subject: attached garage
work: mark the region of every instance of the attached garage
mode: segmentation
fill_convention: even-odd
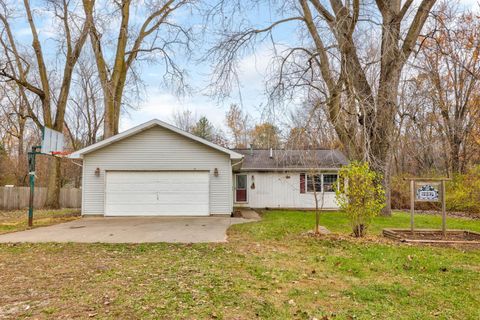
[[[209,175],[208,171],[197,172],[193,171],[143,171],[139,172],[131,171],[107,171],[106,176],[105,216],[206,216],[210,215],[209,206]]]
[[[232,166],[242,161],[243,156],[240,154],[207,141],[161,121],[155,119],[73,153],[70,158],[83,159],[82,190],[82,215],[125,216],[191,216],[230,215],[233,209],[233,183]]]

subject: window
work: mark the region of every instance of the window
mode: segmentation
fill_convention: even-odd
[[[334,192],[336,187],[338,177],[337,174],[323,174],[323,184],[324,192]]]
[[[326,174],[306,175],[306,179],[304,178],[305,174],[301,174],[300,179],[301,186],[300,188],[300,192],[303,193],[305,192],[305,188],[302,188],[302,184],[304,187],[306,184],[306,192],[335,192],[335,188],[337,187],[338,179],[338,174]]]
[[[307,192],[321,192],[321,175],[307,175]]]
[[[247,183],[247,176],[245,175],[236,175],[236,189],[240,189],[242,190],[246,189]]]

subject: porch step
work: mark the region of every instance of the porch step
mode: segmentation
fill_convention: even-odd
[[[261,220],[261,218],[259,214],[253,210],[249,209],[238,209],[234,211],[234,217],[237,211],[239,215],[239,217],[246,219],[257,220]]]

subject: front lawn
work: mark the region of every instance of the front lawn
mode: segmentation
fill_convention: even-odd
[[[74,318],[123,319],[141,318],[160,319],[447,319],[480,319],[480,250],[399,245],[374,236],[384,227],[407,227],[409,222],[408,214],[396,213],[392,218],[376,218],[370,231],[373,236],[366,240],[357,241],[348,236],[349,226],[343,214],[331,212],[322,215],[321,222],[335,234],[318,240],[305,234],[313,227],[314,217],[312,213],[270,211],[265,214],[263,221],[231,226],[229,233],[229,242],[224,244],[149,244],[129,245],[95,244],[44,244],[0,245],[0,317]],[[449,226],[480,230],[480,221],[449,219]],[[417,224],[422,227],[433,227],[441,225],[439,217],[418,215]]]
[[[292,211],[265,211],[263,222],[254,228],[246,227],[244,232],[247,232],[253,237],[257,239],[267,238],[279,239],[290,234],[294,235],[307,230],[313,230],[314,217],[314,213],[310,212]],[[374,220],[368,231],[369,237],[380,235],[384,228],[410,228],[410,213],[396,212],[390,217],[377,216]],[[340,212],[332,211],[325,211],[321,213],[320,224],[335,233],[344,234],[351,234],[351,228],[346,215]],[[415,228],[435,228],[440,229],[442,224],[442,219],[440,215],[416,214],[415,215]],[[447,228],[456,229],[469,229],[473,231],[480,231],[480,220],[453,218],[447,217]]]
[[[65,209],[53,210],[41,209],[39,210],[34,210],[34,227],[45,226],[73,220],[80,217],[80,209]],[[0,211],[0,234],[10,232],[25,230],[28,228],[28,221],[27,216],[28,208],[23,210],[5,211]]]

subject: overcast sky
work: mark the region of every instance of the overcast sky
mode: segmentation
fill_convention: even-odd
[[[198,116],[204,115],[218,127],[225,129],[224,123],[225,115],[231,103],[240,104],[255,120],[261,120],[261,112],[268,101],[264,91],[265,90],[264,81],[268,64],[272,55],[272,49],[267,43],[258,47],[255,53],[247,54],[240,63],[239,86],[233,90],[230,98],[220,102],[211,97],[205,95],[204,89],[210,81],[209,75],[210,69],[207,63],[202,63],[197,60],[211,44],[211,38],[206,37],[205,41],[200,41],[195,48],[196,56],[189,60],[180,54],[176,58],[180,65],[187,70],[189,75],[187,81],[192,88],[189,94],[182,96],[176,96],[169,88],[165,88],[161,83],[163,73],[162,64],[139,64],[141,77],[145,85],[145,93],[136,110],[130,110],[122,116],[120,127],[122,131],[151,119],[156,118],[172,123],[172,116],[175,111],[190,110]],[[42,44],[45,49],[55,36],[55,26],[51,25],[49,17],[41,13],[41,7],[45,3],[34,1],[37,6],[35,11],[35,19],[39,27],[40,36],[46,43]],[[247,19],[255,22],[254,27],[264,27],[278,18],[275,13],[270,11],[268,5],[251,12]],[[282,43],[289,45],[296,42],[295,21],[291,24],[279,27],[276,31],[276,36]],[[15,25],[15,34],[25,40],[24,45],[28,46],[31,42],[31,35],[27,23],[24,21]],[[478,9],[478,0],[464,0],[460,3],[466,7]],[[180,13],[174,18],[181,22],[184,18],[190,23],[200,23],[184,13]],[[10,0],[14,3],[19,0]]]
[[[162,86],[159,81],[164,73],[161,65],[142,65],[143,78],[147,87],[145,101],[142,101],[138,110],[129,111],[122,119],[121,126],[122,130],[155,118],[169,122],[173,121],[172,116],[175,111],[189,110],[199,117],[204,115],[217,126],[225,130],[225,114],[232,103],[240,104],[255,120],[260,120],[262,111],[267,101],[264,91],[264,81],[267,67],[272,56],[272,49],[268,44],[259,46],[256,51],[246,55],[239,64],[240,68],[237,87],[231,93],[231,97],[221,101],[206,95],[205,87],[209,84],[211,69],[207,62],[201,62],[197,61],[213,43],[213,38],[208,36],[195,47],[195,54],[190,61],[179,57],[180,64],[189,72],[188,84],[192,86],[190,93],[184,96],[178,96],[169,89]],[[275,19],[275,13],[270,12],[266,6],[255,10],[246,18],[255,22],[255,27],[261,27],[267,25]],[[276,36],[286,42],[294,41],[295,35],[294,23],[289,26],[283,26],[276,31]],[[183,13],[179,20],[184,19]],[[191,20],[191,16],[186,19]]]
[[[220,102],[204,95],[201,89],[209,82],[209,68],[204,64],[190,63],[188,67],[190,83],[194,89],[191,94],[184,97],[175,96],[172,92],[158,85],[158,79],[162,73],[160,66],[147,66],[146,75],[147,95],[137,111],[132,111],[122,118],[121,129],[126,129],[154,118],[160,119],[172,123],[172,114],[177,110],[190,110],[198,116],[204,115],[216,125],[224,129],[225,115],[231,103],[241,104],[244,109],[257,120],[261,120],[261,112],[268,101],[264,91],[264,81],[269,61],[272,56],[272,49],[267,43],[253,53],[244,57],[240,64],[241,70],[239,77],[239,87],[234,90],[230,99]],[[257,22],[255,26],[260,27],[267,25],[276,18],[274,12],[269,11],[267,6],[253,13],[249,20]],[[286,45],[296,42],[295,22],[288,26],[282,26],[282,30],[277,30],[276,34]],[[478,10],[478,4],[480,0],[462,0],[461,5],[471,9]],[[199,52],[208,49],[205,47],[199,47]]]

